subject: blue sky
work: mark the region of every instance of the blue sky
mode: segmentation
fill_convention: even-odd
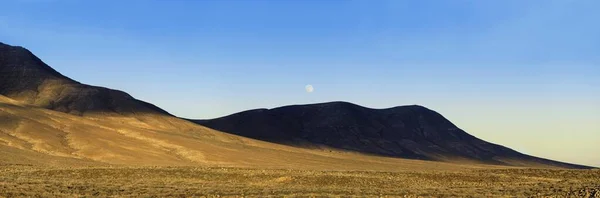
[[[26,47],[63,74],[85,83],[124,90],[138,98],[155,104],[179,116],[193,118],[213,118],[248,109],[341,100],[377,108],[411,104],[421,104],[439,112],[473,135],[531,154],[550,158],[600,166],[600,26],[599,0],[530,0],[482,1],[478,0],[302,1],[162,1],[142,0],[120,1],[23,0],[3,2],[0,17],[0,41]],[[308,84],[315,86],[315,92],[308,94],[303,89]]]

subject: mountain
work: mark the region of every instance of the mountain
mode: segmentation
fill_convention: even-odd
[[[333,170],[417,170],[422,168],[443,170],[473,167],[491,167],[477,164],[458,164],[379,157],[345,152],[335,153],[293,147],[251,139],[222,132],[201,126],[183,119],[178,118],[151,104],[137,99],[122,91],[80,83],[61,74],[46,64],[27,49],[0,43],[0,165],[21,165],[73,167],[84,166],[221,166],[241,167]]]
[[[260,109],[247,111],[211,120],[194,120],[197,124],[222,131],[251,138],[272,142],[304,147],[320,147],[347,150],[377,155],[415,159],[449,161],[464,160],[503,165],[547,164],[553,166],[573,168],[586,168],[581,166],[544,159],[526,155],[505,147],[484,141],[473,136],[462,130],[438,113],[432,110],[418,105],[402,106],[385,109],[372,109],[345,102],[330,102],[317,104],[288,106],[272,109]]]
[[[490,168],[507,168],[499,165],[514,165],[530,167],[555,167],[578,168],[582,167],[527,156],[503,147],[482,141],[465,133],[436,113],[419,106],[401,107],[383,110],[374,110],[342,102],[300,106],[292,106],[269,110],[254,110],[219,119],[196,122],[216,129],[209,128],[174,116],[152,104],[137,99],[122,91],[80,83],[63,75],[46,64],[27,49],[0,43],[0,165],[17,164],[48,166],[79,166],[134,165],[221,166],[333,170],[381,170],[385,171],[430,169],[462,169],[467,167]],[[313,149],[324,146],[340,150]]]
[[[28,50],[22,47],[12,46],[0,42],[0,94],[26,103],[32,105],[45,108],[77,115],[82,115],[88,113],[134,114],[142,112],[144,113],[167,114],[167,112],[151,104],[136,99],[124,92],[101,87],[86,85],[73,80],[61,74],[50,67]]]

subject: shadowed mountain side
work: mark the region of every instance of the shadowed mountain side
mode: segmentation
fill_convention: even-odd
[[[210,128],[243,136],[272,142],[298,146],[324,146],[378,155],[417,159],[451,161],[462,159],[473,160],[491,164],[514,165],[525,166],[535,164],[542,164],[570,168],[586,168],[588,167],[547,160],[522,154],[511,149],[484,141],[473,136],[460,129],[438,113],[421,106],[404,106],[385,109],[372,109],[345,102],[332,102],[319,104],[287,106],[273,109],[260,109],[247,111],[211,120],[195,120],[194,122]]]
[[[77,115],[92,113],[138,114],[143,113],[168,114],[167,112],[149,103],[137,100],[128,94],[121,91],[100,87],[85,85],[64,76],[50,67],[28,50],[22,47],[12,46],[0,42],[0,94],[25,103],[36,106]]]

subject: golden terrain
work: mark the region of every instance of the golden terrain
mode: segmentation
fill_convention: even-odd
[[[310,149],[292,147],[240,137],[206,128],[175,117],[150,113],[126,115],[103,113],[87,113],[83,117],[36,107],[0,95],[0,197],[165,197],[169,196],[188,197],[247,196],[251,197],[282,196],[347,196],[374,197],[386,195],[390,197],[405,196],[475,196],[479,197],[508,196],[589,196],[600,196],[600,171],[552,169],[543,165],[509,162],[514,165],[524,165],[536,169],[486,165],[468,161],[438,162],[381,157],[324,148]]]
[[[596,170],[521,169],[490,169],[443,171],[432,171],[426,170],[385,172],[387,171],[331,171],[309,170],[259,169],[205,167],[98,167],[76,168],[47,168],[20,166],[1,166],[0,171],[0,196],[11,197],[283,197],[287,196],[296,197],[515,197],[600,197],[600,171]]]

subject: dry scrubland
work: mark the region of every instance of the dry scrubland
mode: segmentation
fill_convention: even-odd
[[[43,197],[109,197],[236,197],[295,196],[307,197],[338,196],[383,197],[423,196],[498,197],[514,196],[525,197],[562,197],[566,196],[579,197],[591,196],[600,198],[600,170],[516,169],[480,169],[453,171],[411,171],[389,172],[359,171],[324,171],[302,170],[261,169],[181,167],[108,167],[71,168],[46,168],[10,165],[0,167],[0,197],[20,197],[24,196]]]

